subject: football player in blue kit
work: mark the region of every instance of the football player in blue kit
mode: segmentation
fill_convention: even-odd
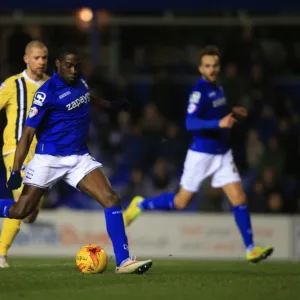
[[[24,219],[35,209],[46,190],[61,180],[92,197],[104,207],[107,231],[112,242],[116,260],[116,273],[145,273],[152,265],[152,260],[138,261],[129,258],[129,253],[127,237],[125,231],[119,196],[112,188],[109,181],[101,169],[101,163],[97,162],[90,154],[87,145],[87,141],[90,117],[90,104],[109,107],[107,100],[90,97],[88,86],[84,77],[81,72],[81,62],[80,57],[76,50],[64,48],[55,63],[57,72],[42,86],[37,90],[20,140],[17,146],[12,172],[7,184],[10,189],[17,189],[21,184],[22,180],[20,172],[34,135],[36,135],[38,142],[33,158],[27,166],[23,180],[24,186],[20,199],[16,204],[13,200],[0,200],[0,217],[19,219]]]
[[[246,117],[248,113],[246,109],[242,107],[233,107],[231,111],[228,105],[223,90],[218,81],[218,77],[220,70],[220,53],[218,48],[214,46],[207,46],[201,50],[199,70],[201,76],[194,87],[190,95],[187,109],[186,126],[187,131],[193,132],[193,140],[187,152],[180,184],[180,190],[176,193],[165,193],[158,196],[144,199],[143,197],[137,196],[133,199],[126,211],[123,213],[125,226],[127,226],[139,215],[144,211],[155,210],[180,210],[186,208],[192,199],[193,195],[197,192],[203,180],[212,175],[211,187],[221,188],[227,196],[232,206],[236,223],[242,236],[246,251],[246,259],[250,262],[257,262],[269,256],[273,251],[273,247],[261,247],[254,244],[250,217],[246,203],[246,197],[241,184],[241,179],[234,162],[232,152],[229,145],[229,131],[238,121],[238,117]]]

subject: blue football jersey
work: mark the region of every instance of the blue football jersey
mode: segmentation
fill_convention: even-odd
[[[55,73],[44,85],[39,88],[34,96],[33,102],[27,119],[25,125],[36,128],[36,135],[38,142],[36,149],[36,154],[45,154],[61,156],[66,156],[75,154],[80,155],[88,153],[89,151],[86,143],[88,135],[90,116],[90,98],[88,86],[83,75],[72,86],[68,85]]]
[[[187,110],[186,127],[188,131],[192,131],[193,135],[193,140],[190,146],[190,149],[198,152],[202,152],[212,154],[225,154],[229,149],[229,130],[225,129],[219,128],[219,121],[230,112],[222,87],[219,85],[213,84],[201,78],[196,84],[191,93],[189,98],[189,102]]]

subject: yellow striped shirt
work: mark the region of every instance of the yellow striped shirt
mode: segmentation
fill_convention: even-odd
[[[6,111],[7,124],[4,130],[4,138],[3,155],[5,155],[15,151],[17,143],[21,137],[23,128],[31,106],[33,97],[38,88],[47,81],[49,77],[45,74],[42,80],[38,81],[35,81],[29,78],[25,70],[22,73],[12,76],[7,79],[1,84],[0,89],[0,109],[1,111],[4,107]],[[30,148],[34,149],[37,142],[35,137]]]

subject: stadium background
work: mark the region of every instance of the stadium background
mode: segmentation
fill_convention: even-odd
[[[114,261],[109,261],[108,271],[98,276],[82,276],[75,267],[74,258],[80,246],[91,242],[101,245],[111,256],[112,252],[101,208],[92,201],[63,184],[52,190],[36,223],[32,225],[23,224],[9,255],[11,268],[0,271],[0,300],[39,299],[93,299],[97,297],[113,299],[169,299],[207,299],[278,300],[299,298],[299,269],[300,251],[299,188],[299,113],[300,83],[299,76],[300,60],[299,17],[300,3],[292,0],[228,1],[162,0],[143,1],[105,0],[53,0],[49,1],[23,0],[0,1],[0,80],[25,68],[22,61],[24,45],[32,38],[42,39],[50,49],[49,71],[50,75],[58,46],[65,43],[76,44],[84,53],[84,67],[93,88],[111,100],[125,95],[132,103],[132,109],[118,114],[108,114],[94,109],[90,135],[91,150],[102,163],[115,188],[121,193],[124,207],[135,193],[152,195],[165,190],[172,191],[176,189],[186,146],[190,140],[183,127],[188,94],[197,77],[198,51],[201,46],[213,43],[218,45],[223,52],[222,79],[230,103],[246,105],[250,111],[250,118],[233,130],[234,152],[249,200],[256,243],[274,245],[276,251],[267,262],[253,266],[244,262],[244,249],[226,200],[218,191],[212,191],[206,182],[186,213],[160,214],[144,214],[127,229],[131,252],[141,257],[154,258],[154,265],[147,276],[114,276]],[[93,8],[97,16],[96,26],[79,21],[77,10],[86,6]],[[5,188],[5,172],[0,161],[0,198],[10,194]],[[88,12],[81,17],[90,19]],[[0,121],[4,127],[3,111]]]
[[[270,8],[263,0],[258,7],[248,3],[241,9],[236,1],[227,1],[225,6],[214,2],[197,4],[188,1],[174,6],[173,11],[166,1],[142,4],[133,1],[127,6],[117,1],[104,4],[105,9],[97,7],[95,3],[90,2],[92,9],[80,9],[81,5],[72,6],[69,1],[42,3],[38,9],[28,0],[26,9],[11,10],[13,4],[5,3],[0,18],[0,61],[1,65],[0,76],[1,80],[24,69],[23,58],[25,44],[34,38],[46,42],[50,52],[48,74],[52,74],[54,59],[60,46],[66,44],[76,45],[83,52],[83,69],[88,78],[91,88],[111,101],[125,96],[131,103],[131,107],[119,113],[110,113],[93,109],[89,143],[92,154],[103,163],[105,171],[115,188],[120,193],[124,208],[133,196],[140,194],[146,196],[155,195],[165,191],[175,191],[182,171],[182,163],[191,137],[184,130],[184,119],[189,91],[197,79],[198,52],[201,47],[208,44],[216,44],[222,50],[222,81],[229,103],[233,105],[243,105],[249,109],[250,117],[232,130],[233,148],[237,164],[243,179],[243,184],[248,197],[250,211],[259,214],[297,214],[300,210],[299,192],[300,174],[299,168],[300,92],[300,40],[297,35],[300,24],[300,19],[297,14],[291,12],[291,3],[285,0],[286,10],[276,0]],[[96,202],[61,182],[48,193],[43,209],[51,214],[62,208],[71,209],[71,216],[86,210],[103,210]],[[207,180],[187,210],[191,212],[226,213],[231,209],[220,190],[212,190]],[[1,160],[1,196],[8,196],[3,162]],[[1,133],[5,123],[4,113],[1,111]]]

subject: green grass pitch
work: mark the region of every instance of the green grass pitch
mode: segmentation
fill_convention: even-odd
[[[300,264],[284,262],[265,262],[258,264],[250,264],[240,261],[198,261],[154,260],[154,264],[148,273],[144,275],[114,275],[114,262],[110,260],[108,270],[104,274],[90,275],[83,275],[76,269],[74,259],[10,258],[11,268],[7,269],[0,269],[0,300],[14,300],[18,299],[29,300],[64,300],[91,299],[112,300],[116,299],[127,300],[161,300],[187,300],[191,299],[210,300],[269,300],[300,299]]]

